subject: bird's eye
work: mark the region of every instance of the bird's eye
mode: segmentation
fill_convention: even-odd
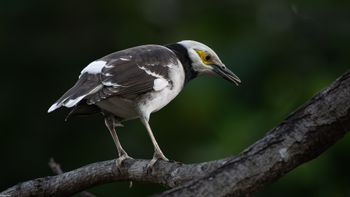
[[[211,55],[206,53],[207,52],[205,52],[201,50],[195,50],[201,59],[204,64],[209,64],[211,60]]]
[[[206,55],[205,58],[206,61],[208,61],[212,58],[211,57],[210,55]]]

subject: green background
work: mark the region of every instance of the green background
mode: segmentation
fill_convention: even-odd
[[[163,109],[151,116],[151,125],[162,150],[168,158],[186,163],[209,161],[237,154],[261,137],[300,105],[329,84],[349,68],[350,36],[350,1],[312,0],[281,1],[275,0],[248,1],[242,0],[209,1],[161,0],[136,1],[94,1],[0,0],[0,58],[1,79],[0,182],[0,191],[21,181],[53,174],[46,165],[50,157],[54,157],[66,171],[94,162],[112,159],[116,156],[114,145],[100,115],[74,119],[64,123],[66,111],[62,110],[51,114],[45,112],[75,82],[82,68],[92,61],[112,52],[133,46],[152,43],[159,44],[171,43],[185,39],[198,40],[212,47],[219,55],[224,63],[240,77],[243,83],[238,88],[221,79],[212,77],[201,77],[190,82],[176,99]],[[350,174],[349,170],[350,136],[347,136],[317,159],[299,167],[276,182],[258,192],[255,196],[350,196]],[[145,129],[138,119],[125,123],[125,127],[117,130],[124,148],[134,158],[152,158],[153,149]],[[161,186],[145,183],[135,183],[130,190],[127,183],[113,183],[91,189],[97,196],[144,196],[165,190]]]

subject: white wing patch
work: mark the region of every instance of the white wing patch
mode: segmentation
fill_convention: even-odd
[[[81,75],[85,73],[94,74],[101,73],[103,67],[106,66],[106,62],[101,60],[96,61],[92,62],[82,70],[80,76],[79,75],[79,79]]]
[[[141,69],[144,70],[147,74],[157,78],[165,78],[163,76],[153,72],[149,70],[143,66],[137,66]]]
[[[168,86],[169,83],[163,76],[151,71],[146,68],[142,66],[139,66],[140,69],[144,70],[147,74],[157,78],[157,79],[154,80],[154,83],[153,88],[155,91],[159,91],[163,89]]]
[[[110,81],[106,81],[101,83],[104,84],[102,85],[109,86],[117,87],[122,86],[116,83],[114,83]]]
[[[153,88],[155,91],[159,91],[163,89],[168,86],[169,83],[166,79],[162,78],[158,78],[154,80],[154,84]]]
[[[111,73],[103,73],[104,76],[108,77],[113,76]],[[106,67],[107,69],[107,66]]]
[[[129,56],[127,57],[121,57],[120,60],[125,61],[130,61],[132,57],[133,56]]]
[[[86,95],[82,95],[84,96],[80,96],[74,99],[71,99],[67,101],[64,105],[64,106],[69,108],[74,106],[83,99]]]

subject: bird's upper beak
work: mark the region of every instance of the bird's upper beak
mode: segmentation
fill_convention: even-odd
[[[213,66],[213,70],[216,74],[229,81],[234,83],[234,84],[238,86],[241,82],[241,80],[230,70],[222,64],[220,65],[215,65]]]

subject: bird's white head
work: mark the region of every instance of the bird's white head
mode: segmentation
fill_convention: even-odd
[[[237,85],[242,82],[241,81],[236,75],[225,66],[220,59],[216,53],[209,47],[199,42],[191,40],[186,40],[178,42],[178,43],[186,48],[190,59],[192,63],[192,67],[194,71],[198,72],[199,74],[204,73],[218,75],[229,81],[234,83]]]

